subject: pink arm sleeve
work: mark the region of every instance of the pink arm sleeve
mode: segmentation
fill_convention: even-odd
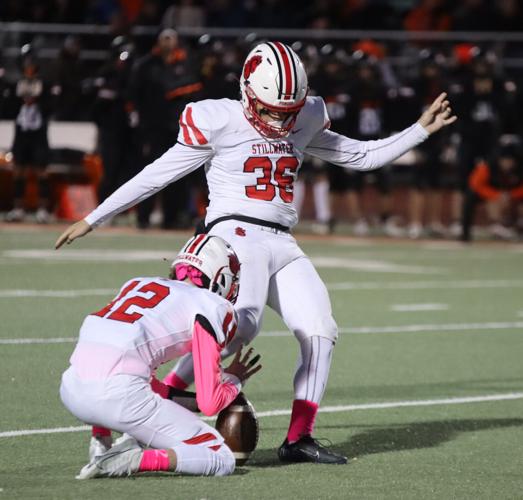
[[[214,415],[230,404],[238,394],[240,389],[236,384],[229,382],[222,383],[221,377],[220,360],[220,348],[214,337],[214,332],[207,331],[213,328],[209,325],[202,325],[198,318],[195,322],[193,335],[192,350],[194,362],[194,370],[197,404],[201,411],[206,415],[210,416]]]

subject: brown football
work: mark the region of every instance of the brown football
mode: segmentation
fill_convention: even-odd
[[[219,413],[216,422],[216,428],[224,438],[225,442],[232,451],[236,459],[236,465],[244,465],[256,447],[258,440],[258,434],[259,430],[257,417],[253,406],[241,391],[233,402]]]

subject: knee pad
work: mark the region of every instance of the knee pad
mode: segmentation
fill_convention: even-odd
[[[242,339],[244,344],[250,343],[256,336],[258,332],[261,325],[261,319],[260,315],[256,315],[251,309],[244,308],[246,309],[238,309],[238,331],[237,335],[240,335]]]
[[[294,333],[299,341],[315,336],[317,336],[328,339],[335,343],[338,337],[338,327],[333,317],[329,313],[329,315],[319,317],[303,327],[294,329]]]

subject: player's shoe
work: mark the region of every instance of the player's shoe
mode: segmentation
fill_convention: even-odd
[[[126,476],[138,471],[142,455],[143,450],[139,443],[132,436],[127,436],[126,438],[113,446],[103,454],[98,456],[91,462],[82,468],[76,479],[89,479],[99,477],[106,477],[113,476],[117,477]]]
[[[310,436],[304,436],[294,443],[289,443],[287,438],[278,450],[278,456],[281,462],[308,462],[324,464],[347,464],[347,458],[331,451],[326,447],[322,445],[315,439]]]
[[[25,210],[21,208],[14,208],[7,213],[5,219],[8,222],[20,222],[24,220],[26,213],[25,215]]]
[[[37,223],[42,224],[47,224],[49,223],[51,218],[51,214],[44,208],[40,208],[36,211],[35,218]]]
[[[89,450],[89,463],[93,462],[96,457],[103,454],[111,448],[112,444],[112,436],[92,436],[90,441]]]

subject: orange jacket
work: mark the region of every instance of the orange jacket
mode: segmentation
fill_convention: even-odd
[[[486,163],[481,162],[473,170],[469,177],[469,185],[470,189],[483,199],[493,201],[498,199],[504,191],[492,186],[490,181],[491,173],[490,168]],[[523,183],[516,187],[508,190],[511,199],[518,200],[523,199]]]

